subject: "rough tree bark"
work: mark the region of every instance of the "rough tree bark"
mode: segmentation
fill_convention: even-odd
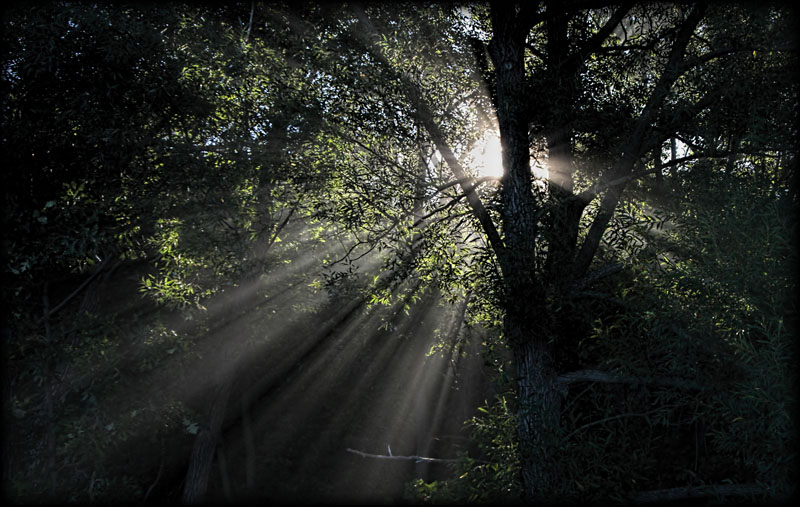
[[[525,92],[524,46],[530,20],[516,14],[513,9],[492,5],[492,21],[494,34],[489,51],[494,64],[498,122],[502,141],[504,173],[502,180],[503,226],[505,249],[498,259],[503,274],[505,315],[503,325],[504,337],[512,348],[516,369],[519,405],[517,422],[524,498],[530,502],[547,498],[555,485],[553,461],[555,454],[554,438],[558,431],[561,404],[552,346],[545,331],[539,327],[543,317],[544,295],[537,276],[536,256],[537,206],[532,189]]]
[[[220,433],[225,416],[232,385],[233,378],[229,376],[219,384],[216,388],[207,427],[200,430],[195,439],[186,476],[182,500],[183,504],[197,504],[203,502],[207,490],[209,477]]]

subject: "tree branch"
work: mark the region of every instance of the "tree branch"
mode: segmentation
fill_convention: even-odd
[[[653,89],[642,112],[636,120],[629,137],[623,148],[618,160],[601,178],[599,183],[604,184],[608,181],[629,176],[641,154],[649,150],[654,142],[646,143],[646,138],[652,122],[682,70],[685,60],[685,51],[691,37],[703,14],[704,7],[696,5],[681,27],[673,44],[665,68]],[[575,271],[580,275],[586,271],[595,255],[603,234],[609,224],[624,189],[624,182],[610,188],[602,200],[600,208],[591,225],[585,239],[578,252],[575,262]]]
[[[724,497],[727,496],[756,496],[764,494],[764,488],[756,484],[718,484],[716,485],[709,485],[680,487],[639,492],[634,493],[630,495],[630,499],[638,503],[661,502],[685,500],[695,498]]]
[[[576,292],[585,289],[599,280],[615,274],[621,271],[624,267],[623,263],[616,262],[612,262],[595,270],[573,284],[572,290]]]
[[[677,377],[644,377],[623,375],[596,370],[579,370],[572,372],[563,374],[558,376],[558,382],[564,384],[569,384],[577,382],[587,382],[614,383],[634,385],[652,385],[662,387],[668,387],[689,390],[703,390],[703,386],[694,381]]]
[[[781,45],[771,46],[752,45],[748,46],[726,47],[714,49],[696,57],[686,60],[682,69],[682,72],[694,67],[711,61],[718,58],[738,53],[749,53],[753,51],[760,51],[764,52],[771,51],[783,51],[790,52],[797,51],[797,44],[788,43]]]
[[[89,285],[107,266],[112,256],[107,256],[105,260],[102,261],[98,267],[82,284],[66,297],[57,305],[53,308],[45,312],[44,316],[40,318],[38,322],[40,322],[52,316],[68,303],[73,298]]]
[[[693,155],[674,159],[659,166],[654,168],[620,177],[613,180],[602,183],[599,181],[576,196],[575,199],[587,203],[596,198],[598,194],[614,186],[622,185],[647,175],[655,173],[664,169],[680,165],[692,161],[714,159],[712,158],[731,155],[728,153],[722,154],[720,153],[715,155]]]
[[[480,223],[489,240],[490,244],[497,255],[502,255],[504,247],[501,237],[476,191],[476,185],[473,178],[469,177],[451,149],[438,125],[434,120],[433,114],[418,85],[411,80],[407,75],[396,72],[391,64],[376,46],[375,42],[380,40],[378,33],[361,6],[356,3],[350,6],[369,39],[367,49],[388,70],[394,74],[393,78],[401,82],[407,96],[415,107],[418,119],[430,136],[432,141],[455,176],[465,194],[473,213]]]
[[[658,407],[658,408],[642,413],[623,413],[607,417],[582,425],[564,437],[564,440],[567,441],[576,434],[590,427],[607,422],[628,417],[640,417],[649,418],[649,416],[663,409],[665,407]]]
[[[162,456],[157,473],[156,477],[154,481],[148,488],[143,498],[143,501],[147,501],[148,498],[152,491],[158,483],[162,476],[163,471],[164,467],[163,456]]]
[[[347,251],[342,257],[325,265],[326,268],[339,263],[347,259],[351,262],[361,259],[378,247],[378,242],[387,236],[397,227],[398,223],[395,221],[377,236],[363,240],[359,239],[356,235],[356,241]],[[364,252],[355,257],[350,258],[350,256],[357,247],[362,245],[369,245],[369,248]]]
[[[249,20],[246,32],[245,41],[243,42],[247,43],[248,42],[251,31],[251,29],[253,25],[253,19],[255,6],[255,2],[251,2],[251,9],[250,13]]]
[[[351,448],[347,448],[346,451],[360,456],[363,458],[370,458],[391,460],[414,461],[418,463],[421,462],[429,462],[452,463],[459,462],[461,459],[449,459],[425,457],[413,455],[383,455],[367,453],[357,450]],[[488,462],[480,460],[472,460],[479,463],[488,463]]]
[[[278,236],[287,224],[289,220],[294,213],[296,208],[292,207],[286,217],[282,221],[278,226],[274,232],[269,242],[268,249],[273,245],[278,238]]]
[[[445,210],[454,206],[460,202],[465,196],[464,194],[460,194],[460,195],[453,197],[445,204],[432,210],[424,215],[420,216],[412,225],[412,228],[416,228],[423,224],[426,225],[426,220],[431,217]],[[445,220],[453,217],[443,217]],[[462,216],[462,214],[458,214],[457,216]]]
[[[599,49],[604,41],[614,32],[615,28],[619,25],[630,10],[634,2],[626,2],[616,9],[612,16],[608,20],[600,30],[584,43],[575,55],[582,62],[587,55]]]
[[[468,176],[466,180],[460,179],[453,180],[446,183],[440,185],[436,187],[436,191],[439,192],[448,188],[458,185],[471,184],[474,188],[483,183],[490,181],[500,181],[500,178],[496,176],[486,176],[478,178],[473,178]]]

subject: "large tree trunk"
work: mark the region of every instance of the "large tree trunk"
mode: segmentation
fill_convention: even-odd
[[[557,454],[561,396],[557,381],[558,377],[554,367],[551,347],[541,339],[527,339],[523,336],[517,336],[513,348],[517,379],[519,405],[517,427],[524,498],[526,502],[535,502],[551,498],[557,488],[557,477],[555,473],[554,460]],[[506,335],[524,335],[532,327],[507,316],[504,325]]]
[[[548,316],[542,310],[545,306],[545,294],[538,279],[536,261],[537,205],[532,192],[529,145],[525,113],[524,42],[528,29],[524,20],[515,16],[514,10],[493,5],[492,18],[495,35],[489,47],[495,68],[498,120],[503,148],[504,175],[502,182],[504,251],[498,256],[504,280],[504,338],[511,346],[514,355],[518,386],[518,435],[524,498],[530,502],[549,498],[553,492],[556,478],[552,464],[557,446],[556,437],[559,423],[560,403],[552,350],[546,331]]]

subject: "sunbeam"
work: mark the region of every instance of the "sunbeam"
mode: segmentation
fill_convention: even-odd
[[[289,314],[293,296],[288,292],[275,304],[249,303],[246,297],[236,298],[237,304],[249,310],[204,337],[199,358],[159,372],[166,397],[185,399],[190,406],[203,407],[216,382],[240,372],[235,390],[240,406],[231,406],[222,432],[224,464],[217,460],[209,494],[221,501],[264,494],[264,477],[269,477],[270,498],[318,500],[326,498],[384,501],[401,496],[403,483],[417,476],[427,476],[426,468],[405,463],[366,460],[344,452],[349,447],[378,453],[389,447],[396,453],[422,455],[433,448],[431,442],[444,434],[458,434],[461,419],[454,419],[449,398],[453,391],[453,369],[446,357],[426,357],[438,327],[447,336],[455,335],[447,327],[460,324],[440,301],[439,295],[427,291],[406,315],[400,300],[391,307],[378,306],[368,310],[363,301],[332,301],[312,312],[318,324],[311,327]],[[302,481],[319,482],[321,477],[329,477],[330,491],[317,489]],[[479,400],[460,403],[462,407],[474,408]],[[194,386],[194,392],[177,392],[185,385]],[[277,318],[270,308],[280,308],[282,313]],[[263,337],[252,336],[254,330],[262,329]],[[386,327],[386,321],[397,323],[393,330]],[[470,412],[461,412],[465,420]]]
[[[192,354],[175,353],[137,375],[139,388],[96,399],[96,404],[135,416],[145,407],[153,423],[138,425],[140,431],[157,433],[159,421],[186,426],[183,438],[159,445],[170,455],[151,466],[180,471],[182,463],[172,462],[198,440],[194,433],[206,426],[215,391],[228,382],[231,390],[220,434],[220,445],[208,497],[226,501],[264,495],[264,477],[269,477],[270,498],[320,500],[327,498],[385,501],[402,496],[404,483],[418,476],[427,480],[447,473],[446,466],[361,458],[345,452],[348,447],[381,454],[390,447],[395,454],[424,455],[436,449],[455,456],[454,447],[440,446],[444,435],[455,436],[481,399],[455,402],[452,396],[480,393],[480,389],[456,391],[452,357],[426,356],[438,335],[455,338],[464,315],[453,318],[453,311],[436,292],[421,290],[418,302],[406,306],[406,299],[421,289],[411,278],[395,287],[392,306],[369,306],[364,298],[332,299],[313,282],[321,275],[322,260],[339,248],[332,241],[314,249],[300,247],[277,269],[230,287],[204,304],[210,326],[201,330],[193,322],[178,317],[161,331],[179,341],[192,336]],[[116,444],[113,455],[124,455],[149,444],[144,432]],[[366,273],[380,269],[380,255],[372,254],[362,258],[361,269]],[[321,477],[329,477],[330,491],[311,487],[306,480],[318,483]],[[136,368],[138,353],[129,356],[128,363],[112,365],[125,370]],[[175,495],[154,485],[153,496]],[[461,416],[453,418],[456,405]]]
[[[4,146],[8,170],[3,172],[4,232],[3,303],[4,485],[12,503],[508,503],[576,503],[694,497],[778,497],[791,490],[792,435],[786,402],[790,389],[793,268],[792,211],[796,203],[796,71],[790,12],[777,5],[557,2],[509,9],[504,4],[235,2],[217,5],[50,2],[32,7],[16,2],[3,18]]]

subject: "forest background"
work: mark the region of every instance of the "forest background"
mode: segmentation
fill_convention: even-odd
[[[2,32],[3,212],[3,483],[5,496],[15,502],[226,501],[244,500],[422,502],[762,499],[788,499],[796,484],[795,376],[796,352],[797,75],[796,10],[783,4],[571,1],[521,4],[379,3],[43,3],[5,6]]]

